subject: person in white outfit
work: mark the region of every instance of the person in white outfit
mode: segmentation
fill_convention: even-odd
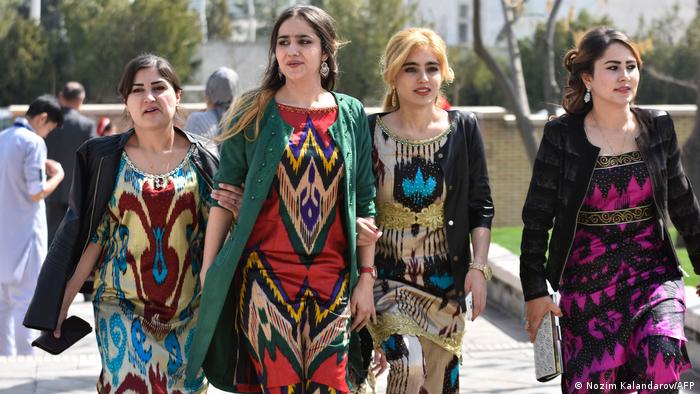
[[[47,253],[47,222],[44,199],[55,190],[64,177],[64,171],[58,162],[47,159],[47,149],[44,138],[64,121],[61,107],[56,97],[45,95],[37,98],[31,103],[25,117],[18,117],[13,126],[0,132],[0,216],[3,220],[0,226],[0,308],[0,356],[33,355],[31,344],[36,333],[22,326],[23,318],[33,294],[41,264]]]

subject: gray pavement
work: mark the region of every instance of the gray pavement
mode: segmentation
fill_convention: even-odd
[[[559,380],[543,384],[535,381],[534,374],[532,345],[527,340],[520,320],[503,312],[490,304],[484,315],[473,322],[468,323],[463,348],[463,363],[460,374],[460,393],[519,393],[523,394],[558,393]],[[96,380],[100,370],[100,361],[93,332],[61,355],[53,356],[38,350],[35,357],[0,357],[0,394],[38,394],[61,393],[81,394],[94,393]],[[68,315],[75,314],[89,321],[93,321],[91,304],[87,302],[75,302]],[[700,393],[700,376],[692,370],[683,376],[684,381],[694,383],[694,390],[682,390],[681,393]],[[384,393],[386,385],[386,373],[377,381],[377,393]],[[223,393],[212,387],[208,393]]]

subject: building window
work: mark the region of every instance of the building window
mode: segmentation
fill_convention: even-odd
[[[467,4],[460,4],[459,6],[459,10],[458,14],[460,19],[467,19],[468,17],[468,8]]]
[[[468,39],[468,27],[466,23],[463,22],[458,24],[458,38],[460,43],[466,43]]]

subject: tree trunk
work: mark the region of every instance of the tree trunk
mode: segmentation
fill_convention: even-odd
[[[554,35],[556,24],[556,16],[563,0],[554,0],[553,5],[548,17],[545,33],[544,48],[545,55],[544,66],[544,73],[543,86],[545,105],[549,116],[555,115],[558,107],[557,101],[560,91],[555,74]]]
[[[510,53],[511,58],[515,58],[512,64],[517,65],[515,72],[519,75],[514,75],[512,79],[506,74],[484,46],[481,31],[481,4],[480,0],[474,0],[473,15],[473,23],[474,49],[478,56],[483,60],[505,92],[516,120],[516,121],[526,153],[533,164],[539,144],[539,142],[534,131],[534,127],[530,119],[530,110],[525,87],[520,58],[519,51],[516,49],[516,53]],[[509,41],[513,36],[509,25],[507,25]],[[517,43],[512,47],[517,48]],[[510,23],[506,20],[506,24]]]

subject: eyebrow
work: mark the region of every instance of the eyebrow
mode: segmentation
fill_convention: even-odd
[[[403,64],[402,67],[409,66],[419,66],[420,64],[416,62],[407,62]],[[435,61],[430,61],[425,64],[427,65],[439,65],[439,63]]]
[[[312,36],[307,34],[300,34],[302,35],[297,35],[293,37],[300,38],[312,38]],[[290,37],[289,35],[281,35],[277,38],[278,40],[284,38],[286,39]]]
[[[159,79],[150,83],[152,85],[164,83],[166,83],[167,82],[163,79]],[[132,86],[144,86],[144,84],[142,83],[133,83]]]
[[[617,65],[621,64],[622,62],[615,60],[609,60],[604,63],[604,64],[608,64],[611,63]],[[632,63],[637,63],[636,60],[627,60],[626,62],[627,64]]]

